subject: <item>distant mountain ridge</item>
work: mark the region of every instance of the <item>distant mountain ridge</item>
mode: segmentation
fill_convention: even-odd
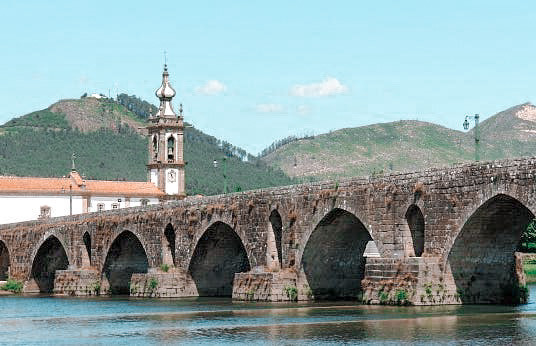
[[[261,159],[271,166],[282,169],[288,176],[304,179],[322,179],[374,174],[375,172],[410,171],[443,166],[474,160],[474,129],[468,132],[453,130],[435,124],[412,120],[404,120],[395,122],[376,124],[352,128],[347,128],[303,139],[293,140],[264,155]],[[500,112],[480,123],[481,160],[491,160],[523,156],[533,156],[536,152],[536,107],[528,102]]]
[[[75,151],[77,158],[76,164],[79,172],[93,179],[144,181],[148,178],[146,168],[148,153],[147,138],[143,136],[146,117],[135,114],[113,99],[85,97],[80,99],[60,100],[46,109],[15,118],[0,126],[0,174],[5,175],[32,176],[63,176],[69,172],[71,154]],[[223,174],[221,166],[217,168],[213,167],[213,159],[227,158],[227,180],[229,191],[242,190],[290,184],[294,182],[280,170],[271,168],[242,149],[208,135],[192,127],[186,127],[185,132],[186,187],[188,194],[215,194],[223,192]]]
[[[214,194],[222,192],[223,182],[222,165],[213,168],[213,160],[226,157],[229,191],[284,185],[306,180],[331,179],[395,171],[412,171],[470,161],[474,160],[474,130],[462,132],[431,123],[413,120],[404,120],[343,129],[301,139],[285,139],[264,151],[265,155],[256,158],[242,149],[203,133],[191,126],[185,129],[186,184],[188,194]],[[45,110],[37,111],[11,120],[0,127],[0,174],[31,176],[61,176],[69,172],[71,152],[76,152],[79,171],[92,179],[146,180],[147,140],[143,135],[146,115],[150,112],[150,104],[133,96],[125,95],[122,102],[140,114],[135,114],[122,104],[110,99],[83,98],[58,101]],[[480,123],[482,161],[525,156],[533,156],[536,152],[536,107],[528,102],[498,113]]]

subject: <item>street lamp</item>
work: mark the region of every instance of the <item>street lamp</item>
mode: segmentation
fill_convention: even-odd
[[[227,158],[225,157],[222,158],[223,164],[223,180],[224,178],[223,192],[225,195],[228,191],[227,190],[227,179],[226,164]],[[214,168],[218,168],[218,161],[215,159],[214,158],[213,163]]]
[[[472,116],[467,115],[463,123],[463,128],[468,131],[470,125],[469,121],[474,119],[475,125],[474,137],[475,143],[475,161],[479,161],[480,157],[479,153],[480,149],[480,144],[479,123],[479,114],[474,114],[476,115]]]

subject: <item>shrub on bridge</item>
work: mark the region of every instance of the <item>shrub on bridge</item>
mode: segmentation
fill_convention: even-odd
[[[396,299],[396,303],[399,305],[407,305],[409,304],[407,291],[403,289],[400,289],[396,291],[396,296],[395,294]]]
[[[284,291],[286,295],[289,299],[291,301],[297,301],[298,293],[298,291],[296,287],[294,286],[286,286],[284,289]]]

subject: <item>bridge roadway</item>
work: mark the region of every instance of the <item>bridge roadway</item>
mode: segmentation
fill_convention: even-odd
[[[511,160],[477,163],[411,173],[400,173],[257,190],[225,195],[187,199],[163,205],[123,209],[0,226],[0,279],[8,276],[24,282],[24,291],[74,295],[111,294],[164,297],[203,296],[229,296],[244,300],[338,299],[343,298],[358,299],[371,304],[408,302],[414,304],[507,303],[522,301],[524,279],[517,250],[522,231],[534,217],[535,206],[536,157]],[[364,257],[364,250],[370,240],[376,244],[380,257]]]

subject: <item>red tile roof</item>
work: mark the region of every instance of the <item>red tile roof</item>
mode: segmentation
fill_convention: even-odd
[[[58,178],[28,177],[0,176],[0,194],[48,195],[65,194],[69,194],[71,190],[73,195],[113,196],[152,197],[159,197],[165,194],[152,183],[148,182],[116,181],[84,180],[76,171],[72,171],[68,177]]]

